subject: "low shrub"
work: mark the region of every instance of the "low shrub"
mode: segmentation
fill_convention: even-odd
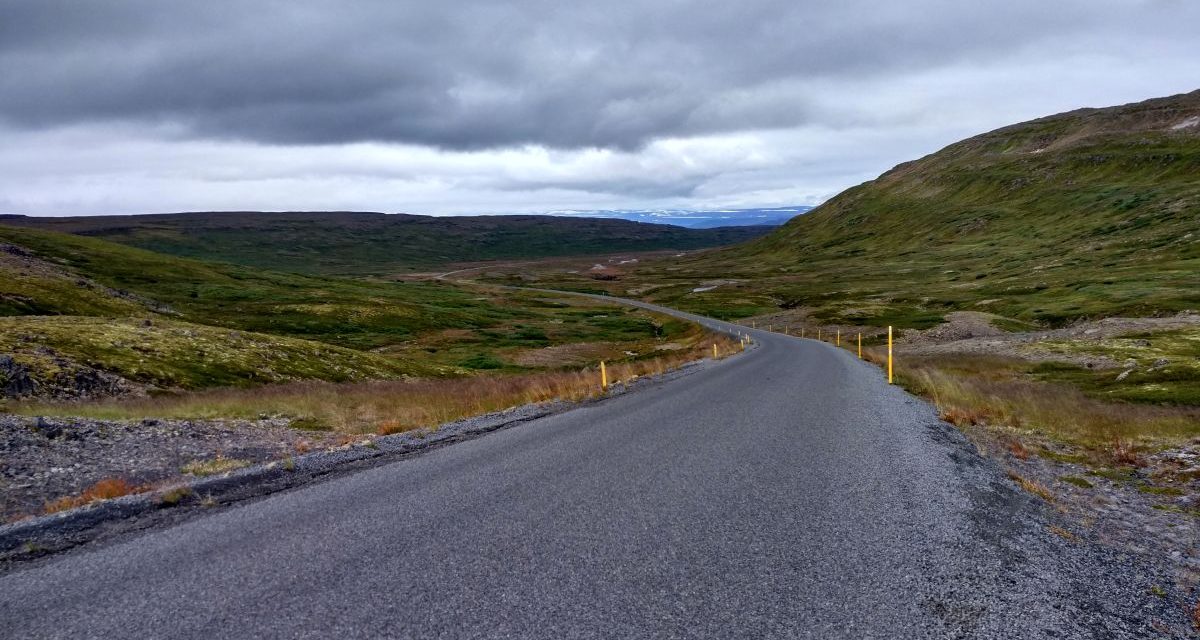
[[[44,513],[49,514],[58,512],[92,503],[98,501],[116,498],[137,492],[139,489],[122,478],[107,478],[99,481],[76,496],[65,496],[45,504]]]

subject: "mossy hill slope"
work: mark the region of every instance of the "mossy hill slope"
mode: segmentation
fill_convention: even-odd
[[[428,331],[492,323],[512,319],[511,311],[478,302],[470,291],[435,284],[374,282],[298,275],[169,256],[87,237],[0,226],[0,240],[33,256],[42,265],[52,265],[58,271],[52,276],[6,271],[0,289],[0,313],[7,315],[118,315],[154,312],[200,324],[304,338],[359,349],[383,346]],[[90,302],[82,306],[79,295]]]
[[[437,369],[412,360],[403,360],[306,340],[266,334],[230,330],[158,318],[151,319],[68,316],[0,317],[0,351],[13,360],[3,384],[10,387],[6,395],[33,395],[82,398],[158,389],[192,389],[213,386],[237,386],[305,380],[349,381],[438,374]]]
[[[375,275],[436,268],[449,264],[473,261],[528,259],[559,256],[662,250],[683,250],[722,246],[762,236],[770,227],[733,227],[694,229],[613,219],[574,218],[530,215],[447,217],[357,212],[198,212],[193,213],[55,218],[5,216],[0,223],[84,235],[172,255],[212,260],[274,270],[314,274]]]
[[[948,310],[977,309],[1053,327],[1084,317],[1161,314],[1200,308],[1200,93],[1196,92],[1112,108],[1080,110],[1010,126],[959,142],[929,156],[898,166],[872,181],[850,189],[761,239],[696,257],[644,266],[624,285],[634,290],[650,281],[660,285],[649,298],[694,309],[744,316],[781,308],[808,308],[815,318],[836,322],[929,326]],[[698,280],[723,278],[728,282],[705,292],[693,291]]]
[[[87,237],[0,225],[0,317],[0,375],[0,396],[47,395],[58,397],[89,397],[139,389],[193,388],[305,379],[352,380],[466,373],[483,369],[542,370],[581,363],[533,355],[548,347],[573,345],[591,358],[622,358],[624,353],[650,351],[690,330],[688,326],[609,305],[568,303],[543,293],[478,289],[438,282],[402,283],[292,274],[170,256]]]

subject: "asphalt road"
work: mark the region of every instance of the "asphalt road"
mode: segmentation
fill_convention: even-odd
[[[761,347],[674,380],[391,464],[271,496],[166,528],[74,553],[0,577],[0,636],[14,638],[362,638],[395,637],[493,638],[694,638],[1142,637],[1155,614],[1149,576],[1131,562],[1049,533],[1046,508],[1020,491],[924,404],[887,383],[877,369],[828,344],[753,331]]]

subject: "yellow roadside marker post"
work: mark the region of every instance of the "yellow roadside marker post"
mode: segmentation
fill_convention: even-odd
[[[717,351],[717,346],[715,343],[712,345],[713,357],[716,360],[718,356]]]
[[[840,346],[840,328],[837,329],[836,340],[836,346]]]
[[[607,391],[608,386],[606,369],[605,362],[601,360],[600,367],[601,381],[602,391]]]
[[[888,380],[889,384],[893,384],[893,349],[892,326],[888,326]]]
[[[862,360],[862,337],[861,332],[857,335],[858,345],[858,359]]]
[[[821,339],[821,329],[819,326],[817,334],[818,334],[817,340],[820,341]]]

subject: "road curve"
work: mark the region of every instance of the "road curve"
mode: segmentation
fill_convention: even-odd
[[[377,468],[315,484],[0,576],[0,638],[697,638],[1140,637],[1156,613],[1148,590],[1153,577],[1126,557],[1114,576],[1110,558],[1097,548],[1068,542],[1048,532],[1045,508],[1018,490],[922,402],[887,384],[877,369],[826,343],[752,331],[760,348],[678,379]],[[719,330],[731,326],[700,318]]]

